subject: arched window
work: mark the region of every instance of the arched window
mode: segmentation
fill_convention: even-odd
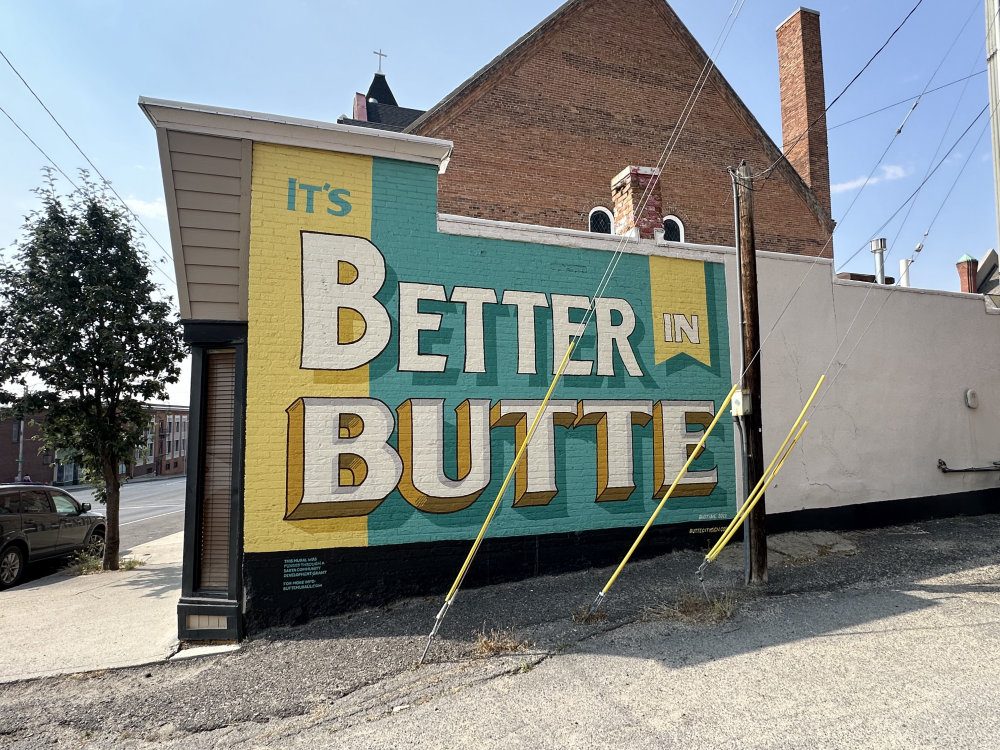
[[[590,211],[589,218],[589,231],[594,233],[613,234],[613,218],[611,212],[607,209],[603,207],[595,207]]]
[[[684,242],[684,227],[681,221],[676,216],[670,215],[663,219],[664,240],[670,242]]]

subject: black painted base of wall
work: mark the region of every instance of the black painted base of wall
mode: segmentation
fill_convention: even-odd
[[[431,594],[444,596],[472,545],[468,540],[416,544],[271,553],[244,554],[245,597],[244,632],[251,634],[271,626],[300,624],[310,619],[385,603],[404,597]],[[485,539],[463,585],[468,588],[550,574],[618,564],[635,539],[637,527],[572,533],[571,534]],[[902,500],[826,509],[813,509],[767,516],[769,533],[797,530],[844,530],[884,526],[958,515],[976,515],[1000,511],[1000,489],[925,498]],[[708,550],[726,526],[726,520],[652,528],[634,558],[647,558],[682,549]],[[739,531],[733,541],[742,540]]]
[[[844,530],[867,529],[965,515],[978,515],[1000,512],[1000,487],[993,489],[926,497],[869,503],[831,508],[810,509],[769,515],[767,520],[769,533],[808,530]]]
[[[246,599],[244,622],[247,634],[276,625],[299,624],[313,618],[386,603],[406,596],[446,594],[473,544],[465,540],[372,547],[244,554],[244,579]],[[488,539],[484,540],[462,586],[469,588],[535,576],[617,564],[637,537],[638,527],[573,533]],[[727,520],[653,527],[634,557],[647,558],[680,549],[707,549],[727,526]],[[320,574],[310,576],[317,588],[286,590],[289,569],[293,575],[304,566],[322,567]]]

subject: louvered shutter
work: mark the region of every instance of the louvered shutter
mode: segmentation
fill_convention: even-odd
[[[207,381],[205,396],[202,477],[201,553],[199,576],[199,588],[203,590],[227,590],[228,586],[234,432],[235,386],[236,371],[234,350],[208,350],[205,354]]]

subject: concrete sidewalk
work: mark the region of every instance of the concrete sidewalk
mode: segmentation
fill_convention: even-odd
[[[123,551],[123,556],[143,560],[146,564],[133,570],[74,576],[60,572],[0,593],[0,643],[18,645],[0,650],[0,683],[53,675],[137,665],[164,660],[178,649],[176,604],[180,595],[183,533],[179,533]]]

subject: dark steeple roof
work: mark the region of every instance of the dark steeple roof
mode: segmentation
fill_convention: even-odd
[[[423,114],[422,110],[412,109],[389,105],[368,102],[366,106],[367,110],[367,120],[357,120],[345,117],[338,118],[338,123],[400,132],[407,126]]]
[[[396,101],[388,84],[384,73],[376,72],[365,97],[370,102],[374,99],[376,103],[398,106]]]
[[[354,114],[357,119],[340,116],[338,123],[400,132],[423,114],[423,110],[399,107],[383,73],[377,72],[364,98],[363,109],[359,109],[362,105],[359,93],[356,98]]]

